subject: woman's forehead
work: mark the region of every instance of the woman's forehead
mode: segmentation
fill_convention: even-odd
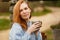
[[[20,9],[24,9],[22,8],[28,7],[28,6],[26,2],[24,2],[20,5]]]

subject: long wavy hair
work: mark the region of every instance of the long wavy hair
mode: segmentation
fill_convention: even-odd
[[[13,11],[13,22],[19,23],[24,30],[27,30],[27,24],[25,20],[21,18],[20,13],[20,5],[25,1],[23,0],[19,0],[15,5]],[[28,4],[27,4],[29,8],[30,8]],[[31,14],[30,17],[31,19]]]

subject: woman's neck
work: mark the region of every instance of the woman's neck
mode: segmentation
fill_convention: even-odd
[[[29,18],[24,21],[28,22],[29,20]]]

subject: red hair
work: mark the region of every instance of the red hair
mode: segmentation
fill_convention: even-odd
[[[13,22],[15,22],[19,23],[24,30],[27,30],[27,25],[26,21],[21,18],[20,15],[20,6],[24,1],[23,0],[19,0],[15,5],[13,11]]]

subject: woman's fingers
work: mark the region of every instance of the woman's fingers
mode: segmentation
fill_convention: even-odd
[[[32,32],[34,32],[40,30],[41,24],[40,22],[36,22],[28,29]]]
[[[39,22],[38,24],[35,24],[35,27],[41,27],[42,25],[41,26]]]
[[[35,31],[41,30],[40,29],[40,28],[36,28]]]
[[[42,25],[42,23],[40,22],[35,22],[34,25]]]

